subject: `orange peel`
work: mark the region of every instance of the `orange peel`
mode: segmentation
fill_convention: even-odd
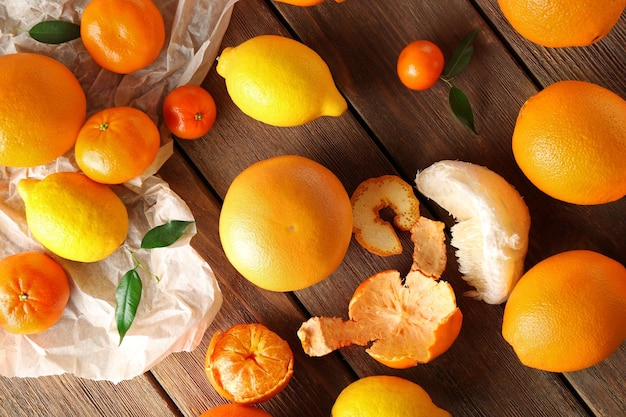
[[[446,351],[458,337],[462,322],[462,313],[457,306],[454,292],[450,284],[431,275],[440,271],[442,256],[444,268],[446,256],[442,223],[422,218],[420,226],[414,228],[413,240],[423,242],[409,274],[403,280],[398,271],[388,270],[372,275],[357,287],[349,304],[348,313],[350,319],[346,321],[336,317],[313,317],[302,324],[297,333],[306,354],[310,356],[323,356],[335,350],[352,345],[366,346],[371,343],[366,352],[377,361],[391,368],[402,369],[429,362]],[[423,268],[421,262],[433,254],[437,260],[434,264],[428,259]]]
[[[419,202],[413,191],[413,187],[396,175],[385,175],[380,177],[372,178],[363,181],[353,192],[351,199],[353,214],[353,232],[358,243],[367,250],[381,256],[389,256],[402,253],[402,245],[394,227],[402,231],[409,231],[413,225],[420,217]],[[388,207],[395,213],[391,223],[381,218],[380,211]]]

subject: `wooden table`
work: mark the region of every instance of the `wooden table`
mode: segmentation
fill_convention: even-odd
[[[256,288],[234,271],[221,250],[217,227],[221,200],[234,177],[251,163],[280,154],[299,154],[321,162],[336,173],[350,194],[365,178],[394,173],[412,182],[417,171],[441,159],[458,159],[484,165],[504,176],[523,194],[532,215],[531,241],[527,259],[527,267],[559,251],[583,248],[596,250],[625,264],[626,199],[600,206],[583,207],[559,202],[538,191],[520,172],[511,153],[511,134],[520,106],[534,93],[557,80],[578,79],[599,83],[626,98],[625,70],[626,16],[621,19],[610,35],[598,44],[584,48],[548,49],[529,43],[513,31],[499,11],[496,0],[454,0],[424,1],[346,0],[343,4],[328,0],[319,6],[302,8],[261,0],[240,0],[236,5],[222,46],[233,46],[259,34],[278,34],[297,38],[317,51],[329,65],[338,86],[350,104],[349,112],[341,117],[320,119],[298,128],[274,128],[244,116],[228,97],[223,79],[212,69],[203,84],[215,97],[219,115],[214,129],[201,140],[176,142],[175,153],[159,173],[188,204],[196,217],[199,233],[191,243],[214,269],[224,295],[223,308],[194,352],[173,354],[142,376],[116,384],[84,380],[68,375],[30,379],[0,379],[0,416],[195,416],[224,401],[209,384],[202,367],[208,341],[215,331],[242,322],[262,322],[288,340],[296,356],[295,375],[284,392],[260,406],[276,417],[329,416],[334,399],[347,384],[364,375],[396,374],[421,384],[439,405],[456,416],[626,416],[626,344],[602,364],[575,373],[555,374],[523,367],[501,335],[502,308],[462,297],[467,287],[460,278],[452,251],[444,278],[452,283],[465,318],[460,335],[450,350],[433,362],[407,370],[391,370],[372,360],[360,347],[350,347],[322,358],[306,357],[295,334],[299,325],[311,315],[346,316],[347,304],[358,283],[375,272],[392,267],[405,273],[410,265],[410,240],[404,235],[405,254],[388,258],[373,256],[353,241],[343,264],[325,282],[295,293],[273,293]],[[479,135],[474,135],[454,118],[447,104],[447,86],[441,82],[426,92],[413,92],[402,86],[394,73],[398,52],[413,39],[429,39],[441,46],[447,58],[465,34],[480,26],[473,61],[454,81],[467,94],[473,106]],[[422,214],[453,224],[452,219],[434,205],[423,201]]]

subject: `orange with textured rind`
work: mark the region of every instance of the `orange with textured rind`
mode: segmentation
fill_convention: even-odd
[[[78,80],[67,67],[55,59],[37,53],[17,53],[0,56],[0,102],[0,165],[12,167],[31,167],[46,164],[69,151],[74,145],[79,131],[85,120],[86,112],[86,97]]]
[[[225,331],[218,330],[211,339],[205,359],[205,371],[211,384],[220,395],[229,400],[241,404],[252,404],[266,401],[274,397],[286,387],[292,377],[294,361],[293,354],[287,342],[264,325],[257,323],[235,325]]]
[[[168,129],[177,137],[181,139],[196,139],[206,134],[213,126],[216,119],[216,107],[215,102],[211,94],[202,87],[194,85],[185,85],[176,88],[165,97],[163,104],[163,114],[164,122]]]
[[[0,260],[0,327],[9,332],[17,334],[34,334],[42,332],[50,328],[60,320],[70,297],[70,288],[67,275],[61,265],[47,255],[37,252],[23,252],[12,255]]]
[[[242,404],[233,403],[231,404],[226,404],[212,408],[203,413],[198,417],[272,417],[270,414],[254,406]]]
[[[95,62],[102,67],[115,73],[126,74],[145,68],[154,62],[160,53],[165,42],[165,26],[163,17],[155,4],[150,0],[92,0],[85,8],[81,17],[80,33],[83,44]]]
[[[571,250],[548,257],[527,271],[515,287],[505,307],[502,330],[505,340],[512,346],[521,362],[527,366],[553,372],[573,372],[595,365],[605,359],[618,349],[626,337],[626,268],[618,262],[602,254],[587,250]]]

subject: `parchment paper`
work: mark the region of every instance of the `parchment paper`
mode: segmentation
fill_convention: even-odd
[[[160,119],[160,107],[166,94],[179,85],[201,83],[214,62],[234,4],[238,0],[155,0],[166,22],[166,44],[156,62],[147,68],[127,75],[115,74],[102,69],[93,62],[79,39],[59,45],[45,45],[31,39],[26,31],[40,21],[59,19],[79,23],[82,12],[89,0],[10,0],[0,5],[0,55],[18,52],[36,52],[53,57],[68,66],[75,74],[86,92],[88,103],[88,115],[107,107],[129,105],[145,111],[160,127],[162,144],[156,161],[143,175],[125,184],[112,187],[129,209],[130,229],[126,243],[107,259],[94,263],[81,263],[64,260],[49,253],[30,235],[25,218],[23,203],[16,191],[16,183],[24,177],[41,178],[56,171],[78,171],[72,151],[47,165],[26,169],[0,167],[0,257],[30,250],[46,252],[58,261],[68,273],[71,283],[70,301],[60,321],[45,332],[28,336],[10,334],[0,328],[0,374],[9,377],[32,377],[69,373],[85,378],[118,382],[140,375],[158,363],[171,352],[194,350],[221,306],[222,296],[211,268],[189,244],[196,230],[192,224],[180,241],[167,248],[135,251],[135,255],[144,267],[137,269],[143,281],[142,298],[133,324],[120,345],[114,316],[116,287],[124,273],[135,266],[129,250],[139,249],[141,239],[149,229],[171,220],[194,220],[193,215],[186,204],[155,174],[172,153],[172,138]],[[159,277],[158,283],[147,271]]]

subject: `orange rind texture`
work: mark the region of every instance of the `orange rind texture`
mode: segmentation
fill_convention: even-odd
[[[402,253],[402,246],[394,227],[402,231],[409,231],[413,225],[420,217],[419,201],[415,195],[411,186],[399,177],[392,175],[385,175],[380,177],[367,179],[358,186],[353,193],[351,199],[353,214],[353,232],[358,243],[371,252],[381,256],[389,256]],[[381,218],[380,211],[388,207],[395,213],[391,223]]]
[[[429,362],[446,351],[458,337],[462,322],[462,313],[457,306],[454,292],[450,284],[431,275],[439,272],[446,261],[443,228],[433,221],[423,218],[422,224],[414,229],[414,241],[424,242],[415,258],[417,262],[433,253],[437,262],[432,263],[429,258],[424,269],[419,263],[414,263],[408,275],[403,280],[398,271],[390,270],[380,272],[368,278],[355,290],[348,307],[349,320],[333,317],[314,317],[303,323],[297,333],[305,353],[311,356],[323,356],[335,350],[351,345],[365,346],[371,343],[366,352],[377,361],[391,368],[402,369]],[[433,249],[424,249],[426,243]]]

